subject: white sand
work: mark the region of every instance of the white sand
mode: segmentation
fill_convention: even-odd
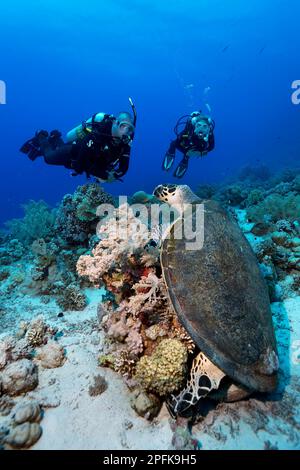
[[[171,449],[172,432],[170,428],[168,412],[164,406],[158,417],[151,423],[140,417],[130,407],[130,393],[120,377],[109,369],[101,368],[97,365],[97,359],[103,347],[103,335],[99,330],[97,316],[97,305],[100,301],[102,292],[95,289],[89,289],[87,293],[89,298],[89,306],[82,312],[66,312],[63,318],[57,318],[57,314],[60,310],[53,301],[46,305],[42,303],[38,297],[20,295],[11,300],[9,307],[3,318],[2,327],[6,326],[5,334],[10,334],[22,319],[27,321],[42,313],[47,323],[55,325],[64,334],[57,340],[66,350],[66,361],[62,367],[54,369],[39,369],[39,387],[28,395],[38,399],[45,409],[45,415],[42,421],[43,435],[31,449],[127,449],[164,450]],[[193,428],[193,436],[199,440],[202,449],[262,449],[267,446],[275,446],[280,449],[300,449],[300,296],[272,304],[280,361],[280,390],[282,394],[275,405],[270,402],[253,399],[231,404],[221,404],[207,415],[203,422]],[[93,384],[93,377],[100,374],[105,377],[108,383],[108,388],[103,394],[93,397],[89,396],[89,386]]]
[[[65,334],[59,341],[66,349],[67,359],[64,365],[57,369],[40,371],[40,385],[31,395],[41,399],[46,396],[49,402],[60,406],[46,409],[44,418],[42,422],[43,436],[32,449],[158,449],[171,449],[172,432],[170,428],[168,413],[164,407],[156,420],[151,423],[137,416],[130,406],[130,393],[120,377],[110,370],[97,366],[97,358],[101,350],[102,334],[97,330],[96,322],[89,324],[87,320],[96,318],[96,303],[92,303],[84,312],[66,314],[63,323]],[[277,328],[281,366],[287,371],[283,374],[282,382],[288,382],[285,391],[282,416],[275,417],[269,413],[268,405],[252,400],[250,410],[246,402],[221,405],[218,410],[210,412],[202,424],[195,426],[192,433],[200,442],[203,449],[263,449],[267,441],[281,449],[295,449],[300,447],[299,431],[290,420],[290,412],[300,424],[299,390],[300,358],[295,362],[295,350],[292,346],[300,337],[300,296],[281,303],[272,304]],[[88,392],[89,387],[93,382],[93,376],[100,374],[105,377],[108,383],[108,389],[99,396],[91,397]]]

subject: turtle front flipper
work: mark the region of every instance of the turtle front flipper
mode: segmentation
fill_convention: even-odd
[[[201,352],[200,352],[193,361],[190,373],[190,377],[185,388],[177,396],[171,395],[167,400],[167,406],[171,415],[174,417],[180,415],[185,412],[191,407],[195,406],[201,398],[205,397],[214,389],[218,389],[221,381],[225,374],[217,367]]]

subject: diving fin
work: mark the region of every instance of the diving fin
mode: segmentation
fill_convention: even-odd
[[[30,160],[34,161],[37,157],[42,155],[40,149],[40,148],[35,138],[34,138],[25,142],[20,149],[21,152],[27,155]]]
[[[175,155],[173,154],[166,153],[166,154],[163,161],[162,169],[166,171],[167,171],[171,168],[173,164],[175,159]]]
[[[188,168],[188,159],[183,159],[178,165],[174,172],[173,176],[178,178],[182,178],[185,174]]]
[[[20,151],[25,154],[27,154],[29,159],[33,161],[39,156],[42,156],[43,154],[41,151],[40,144],[41,146],[41,140],[47,138],[48,136],[48,132],[43,130],[36,132],[35,136],[27,141],[21,146]]]

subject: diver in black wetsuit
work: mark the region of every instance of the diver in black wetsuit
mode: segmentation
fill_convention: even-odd
[[[176,149],[183,153],[183,158],[174,171],[174,176],[178,178],[182,178],[188,169],[189,158],[192,156],[204,156],[213,149],[215,144],[214,137],[214,122],[211,118],[204,115],[198,111],[194,111],[191,115],[185,116],[179,119],[175,127],[175,131],[177,138],[171,142],[168,150],[165,155],[162,166],[163,170],[168,171],[172,166],[175,160],[175,155]],[[178,128],[181,124],[185,124],[184,130],[178,133]]]
[[[26,153],[31,160],[35,160],[39,156],[43,156],[46,163],[52,165],[60,165],[73,170],[73,175],[86,173],[87,177],[93,176],[103,182],[112,182],[116,180],[121,180],[121,177],[125,175],[128,169],[131,146],[134,134],[136,119],[136,114],[134,106],[131,100],[130,100],[134,114],[134,119],[126,112],[122,112],[116,117],[102,113],[98,113],[67,134],[67,143],[62,140],[60,132],[56,130],[51,132],[49,136],[47,131],[42,130],[36,133],[35,137],[27,141],[20,149],[23,153]]]

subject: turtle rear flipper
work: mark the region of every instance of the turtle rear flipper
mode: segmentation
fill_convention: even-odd
[[[176,396],[172,394],[167,401],[167,406],[172,416],[183,415],[190,407],[194,407],[200,399],[205,397],[214,389],[218,389],[221,381],[225,374],[217,367],[201,352],[200,352],[193,361],[190,373],[190,377],[185,388]]]

